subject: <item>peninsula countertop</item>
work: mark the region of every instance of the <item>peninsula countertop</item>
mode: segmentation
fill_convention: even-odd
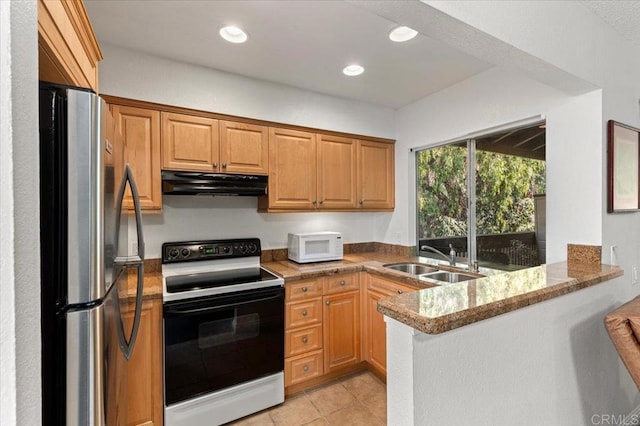
[[[389,317],[399,321],[427,334],[438,334],[579,290],[624,275],[621,267],[608,265],[559,262],[485,277],[460,283],[443,285],[382,299],[378,303],[378,311]]]

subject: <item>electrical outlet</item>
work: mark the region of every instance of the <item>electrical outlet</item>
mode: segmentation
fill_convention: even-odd
[[[613,265],[618,265],[617,255],[616,250],[617,252],[617,245],[612,245],[610,248],[610,264]]]
[[[633,265],[632,268],[632,285],[637,285],[638,283],[638,270],[637,265]]]
[[[130,251],[129,255],[137,255],[138,253],[138,246],[137,242],[132,242],[130,247]]]

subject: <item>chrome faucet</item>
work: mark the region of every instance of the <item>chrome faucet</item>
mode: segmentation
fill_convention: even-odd
[[[449,256],[448,256],[442,252],[435,248],[427,245],[420,246],[420,250],[423,251],[429,250],[440,255],[449,262],[450,266],[455,267],[456,265],[456,258],[457,254],[455,250],[452,245],[453,244],[449,244],[450,252]]]

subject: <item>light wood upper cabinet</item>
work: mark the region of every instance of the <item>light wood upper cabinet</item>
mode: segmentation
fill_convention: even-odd
[[[346,137],[323,134],[315,134],[284,129],[270,128],[270,144],[269,195],[259,199],[259,210],[264,211],[315,211],[319,210],[336,211],[389,211],[394,209],[394,144],[390,143],[357,140]]]
[[[269,128],[269,165],[268,208],[302,210],[314,209],[317,204],[316,181],[316,134],[280,128]]]
[[[132,169],[140,198],[142,210],[160,212],[162,208],[160,157],[160,111],[126,106],[112,105],[111,109],[124,149],[124,162],[129,163]],[[133,210],[133,202],[128,188],[123,207]],[[119,175],[116,180],[119,182]]]
[[[97,63],[103,58],[82,1],[38,0],[38,36],[39,58],[39,80],[93,89],[97,92],[98,86],[98,74]]]
[[[366,209],[393,209],[395,204],[394,151],[394,145],[392,144],[369,141],[358,141],[358,202],[360,207]]]
[[[162,169],[169,170],[201,171],[208,172],[217,171],[220,163],[219,152],[219,139],[218,120],[188,115],[162,112]]]
[[[325,374],[339,368],[357,364],[360,360],[360,294],[358,290],[348,292],[338,293],[323,297],[324,343],[324,370]]]
[[[239,173],[267,175],[269,170],[269,148],[268,127],[229,121],[220,121],[220,159],[222,172],[231,173]]]
[[[143,301],[139,329],[133,353],[126,367],[128,379],[127,383],[126,420],[125,424],[129,426],[159,426],[163,424],[162,333],[162,299]],[[131,328],[135,311],[135,303],[130,303],[123,314],[123,321],[126,328]]]
[[[317,191],[319,208],[334,209],[352,209],[357,207],[356,156],[356,142],[352,139],[341,137],[319,134],[317,145],[317,170],[318,184]]]

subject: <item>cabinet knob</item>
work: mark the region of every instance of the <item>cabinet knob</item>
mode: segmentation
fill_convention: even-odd
[[[301,290],[304,294],[305,293],[308,291],[307,287],[302,287]]]
[[[340,281],[340,286],[344,286],[345,285],[345,281],[343,280]]]
[[[306,310],[302,312],[302,314],[305,318],[308,314],[308,313]]]
[[[325,303],[328,307],[331,303],[328,299]]]
[[[306,336],[302,338],[302,341],[305,345],[308,341],[308,338]]]
[[[225,168],[227,168],[227,163],[222,163],[222,167]]]
[[[314,205],[318,204],[317,203],[317,200],[313,200],[312,203]]]
[[[309,368],[307,365],[304,365],[303,367],[303,371],[306,372],[308,372]]]
[[[213,163],[213,168],[216,169],[218,168],[218,163],[216,162]]]
[[[323,200],[320,200],[319,204],[322,205],[323,204]]]
[[[398,294],[402,294],[403,292],[403,290],[399,289],[397,291]]]
[[[363,200],[360,200],[359,203],[361,205],[363,205]]]

